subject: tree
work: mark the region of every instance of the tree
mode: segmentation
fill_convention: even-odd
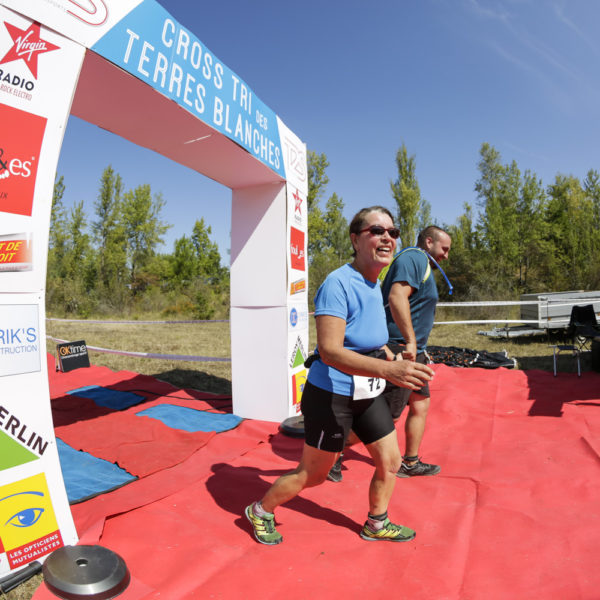
[[[475,185],[480,211],[477,227],[479,239],[483,241],[481,249],[484,269],[479,272],[479,279],[490,295],[497,296],[500,291],[504,294],[512,292],[516,283],[515,276],[518,270],[519,258],[518,229],[518,217],[517,206],[519,201],[521,178],[520,172],[515,161],[505,166],[500,163],[500,153],[488,143],[483,143],[480,152],[481,158],[478,164],[480,176]]]
[[[99,192],[95,205],[96,220],[92,224],[92,230],[95,242],[98,249],[97,266],[99,287],[103,288],[102,293],[103,297],[111,303],[122,304],[124,288],[126,282],[127,264],[126,241],[121,219],[121,197],[123,189],[121,177],[109,165],[102,173]]]
[[[211,241],[209,236],[211,235],[212,231],[211,227],[206,225],[203,218],[195,221],[191,239],[195,250],[196,260],[198,264],[198,274],[204,279],[216,281],[220,280],[223,274],[223,270],[221,267],[221,259],[217,243]]]
[[[128,264],[130,268],[130,280],[132,288],[136,292],[145,287],[141,277],[141,272],[155,254],[157,246],[163,242],[162,236],[171,226],[160,221],[160,213],[165,203],[161,195],[157,195],[153,198],[149,184],[143,184],[126,193],[122,201],[121,211],[123,232],[126,242]]]
[[[409,157],[407,147],[403,144],[396,154],[396,163],[398,175],[395,181],[390,182],[390,188],[397,207],[397,223],[401,233],[400,239],[402,246],[411,246],[415,244],[418,228],[427,216],[428,206],[423,204],[416,174],[416,159],[414,155]]]
[[[329,163],[325,154],[318,154],[310,150],[307,153],[308,183],[307,206],[308,215],[307,220],[308,243],[307,241],[307,256],[309,264],[312,266],[313,260],[323,252],[326,245],[327,232],[323,214],[319,205],[323,195],[329,182],[326,172]]]
[[[48,253],[47,282],[55,278],[61,278],[65,276],[64,269],[65,269],[64,260],[68,236],[67,227],[67,219],[66,210],[62,200],[65,191],[64,178],[62,175],[54,184],[48,244],[49,249]]]
[[[548,238],[553,248],[555,283],[559,290],[576,289],[589,289],[597,283],[594,278],[598,270],[590,259],[593,253],[597,231],[593,229],[593,199],[587,194],[576,177],[559,174],[548,188],[549,199],[547,204],[546,217],[548,224]]]

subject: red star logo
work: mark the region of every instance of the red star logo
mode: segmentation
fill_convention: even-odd
[[[302,199],[299,194],[298,190],[296,190],[296,191],[293,195],[293,197],[295,201],[295,211],[299,212],[301,215],[301,207]]]
[[[27,30],[23,30],[5,21],[5,25],[13,41],[13,45],[0,61],[0,64],[10,62],[21,59],[26,63],[34,78],[37,78],[38,56],[43,53],[59,49],[59,47],[40,38],[40,23],[32,23]]]

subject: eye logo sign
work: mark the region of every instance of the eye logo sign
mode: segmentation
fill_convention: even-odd
[[[23,60],[31,72],[33,77],[37,79],[38,63],[38,58],[41,54],[59,49],[59,47],[41,38],[40,33],[40,24],[34,22],[27,29],[23,30],[7,22],[3,22],[13,41],[13,45],[0,61],[0,64],[7,63],[18,60]]]
[[[303,232],[291,226],[290,231],[290,257],[291,267],[296,270],[305,271],[305,236]]]
[[[46,119],[0,103],[0,121],[3,125],[0,135],[0,212],[5,212],[28,216],[32,216],[33,198],[40,152],[46,125]]]
[[[43,473],[8,485],[0,487],[0,551],[5,552],[10,568],[23,566],[63,545],[55,514],[51,502],[45,475]]]

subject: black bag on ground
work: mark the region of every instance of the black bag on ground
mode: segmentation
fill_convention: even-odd
[[[483,350],[475,350],[455,347],[431,346],[427,346],[427,353],[430,357],[433,363],[444,364],[455,367],[476,367],[490,369],[502,367],[509,368],[516,368],[516,360],[509,358],[506,352],[490,352]]]

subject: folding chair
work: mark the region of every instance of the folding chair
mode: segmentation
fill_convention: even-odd
[[[553,373],[556,378],[557,374],[557,357],[561,351],[572,351],[577,363],[577,373],[579,378],[581,376],[580,355],[581,351],[579,347],[575,344],[570,344],[566,345],[555,345],[551,346],[553,349]]]
[[[567,330],[567,336],[572,339],[572,344],[577,346],[580,351],[591,349],[591,341],[595,338],[600,337],[600,329],[598,326],[593,304],[587,305],[576,305],[572,307],[569,324]]]

